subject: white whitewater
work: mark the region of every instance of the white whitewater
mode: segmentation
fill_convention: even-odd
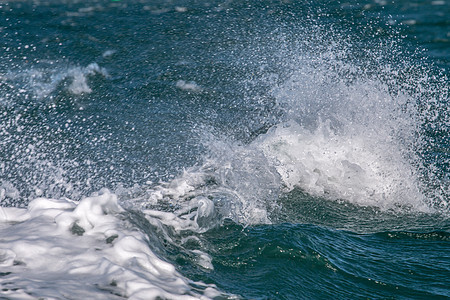
[[[219,295],[214,286],[208,286],[201,283],[194,283],[198,287],[203,287],[201,291],[194,291],[190,285],[190,281],[177,272],[174,266],[161,259],[150,250],[149,245],[152,241],[145,235],[133,227],[122,214],[124,210],[117,202],[116,196],[103,190],[99,195],[86,198],[78,203],[64,199],[59,200],[40,198],[30,202],[27,209],[7,207],[0,207],[0,264],[1,268],[0,285],[2,289],[1,295],[10,299],[121,299],[154,299],[158,297],[166,299],[209,299]]]

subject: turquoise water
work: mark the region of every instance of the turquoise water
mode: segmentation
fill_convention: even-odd
[[[79,201],[106,188],[116,195],[121,206],[127,210],[117,218],[148,238],[148,248],[182,275],[190,287],[183,295],[222,299],[441,299],[450,298],[450,215],[450,131],[449,91],[450,51],[450,1],[146,1],[50,1],[0,2],[0,205],[24,208],[37,197]],[[43,271],[43,281],[29,281],[32,265],[7,264],[7,254],[0,253],[1,298],[26,299],[8,286],[28,282],[24,293],[33,299],[69,299],[75,283],[58,284],[51,289],[62,292],[53,298],[45,291],[54,273]],[[124,291],[113,291],[91,282],[97,294],[89,288],[72,297],[134,297]],[[150,293],[133,299],[180,298],[175,290],[172,296]],[[7,237],[0,251],[16,251],[15,244]],[[214,287],[219,293],[210,296],[204,286]],[[109,286],[121,288],[118,276]],[[132,270],[133,264],[122,264],[121,269]],[[13,226],[5,232],[14,237]],[[72,224],[72,235],[80,233]]]

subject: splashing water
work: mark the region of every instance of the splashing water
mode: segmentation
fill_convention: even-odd
[[[161,298],[191,299],[238,298],[221,290],[236,291],[249,298],[279,297],[284,291],[277,286],[288,287],[283,296],[311,298],[307,291],[322,290],[325,296],[331,286],[336,287],[339,296],[386,297],[395,290],[412,299],[414,295],[446,295],[447,266],[440,255],[448,249],[450,115],[448,78],[419,56],[418,50],[407,51],[389,27],[376,18],[364,25],[360,19],[382,4],[353,5],[326,3],[310,9],[297,2],[269,9],[273,3],[221,3],[175,6],[170,2],[142,6],[142,2],[98,1],[96,6],[81,7],[84,3],[32,7],[33,27],[20,20],[29,9],[18,4],[17,22],[0,26],[0,32],[7,41],[10,61],[1,64],[0,85],[0,204],[0,256],[2,296],[20,299],[39,297],[62,298],[136,299]],[[31,44],[14,26],[32,31],[43,23],[33,15],[41,10],[57,12],[49,29],[60,35],[54,40],[40,37]],[[338,23],[346,9],[361,11]],[[430,277],[435,294],[422,287]],[[263,286],[248,293],[247,283]],[[76,26],[85,22],[88,33]],[[295,15],[302,10],[313,16]],[[103,186],[113,189],[96,192]],[[38,47],[49,46],[49,53]],[[412,239],[425,241],[414,245]]]

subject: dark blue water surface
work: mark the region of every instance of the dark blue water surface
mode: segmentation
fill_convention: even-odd
[[[105,187],[116,193],[138,228],[159,241],[150,247],[189,279],[215,284],[222,293],[246,299],[450,299],[450,112],[449,108],[450,42],[450,1],[369,1],[192,1],[100,0],[78,1],[0,1],[0,205],[22,207],[38,196],[78,200]],[[190,172],[204,175],[191,193],[180,196],[183,201],[200,194],[214,202],[219,211],[212,217],[199,220],[201,232],[167,231],[165,236],[140,217],[142,207],[171,212],[177,208],[164,202],[156,203],[144,200],[160,187],[177,190],[177,178]],[[258,147],[281,135],[291,147],[270,156]],[[210,255],[213,270],[200,267],[190,253],[196,248]],[[339,163],[324,164],[332,152],[348,151]],[[331,174],[341,174],[345,170],[354,175],[336,180]],[[187,235],[196,237],[192,245],[180,242]],[[280,159],[288,156],[292,165]],[[366,154],[378,146],[373,155]],[[297,144],[297,133],[303,140]]]

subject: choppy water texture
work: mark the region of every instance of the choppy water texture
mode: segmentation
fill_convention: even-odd
[[[0,299],[327,299],[445,299],[450,297],[450,111],[449,107],[450,35],[450,2],[445,1],[149,1],[141,0],[55,1],[0,1],[0,286]]]

